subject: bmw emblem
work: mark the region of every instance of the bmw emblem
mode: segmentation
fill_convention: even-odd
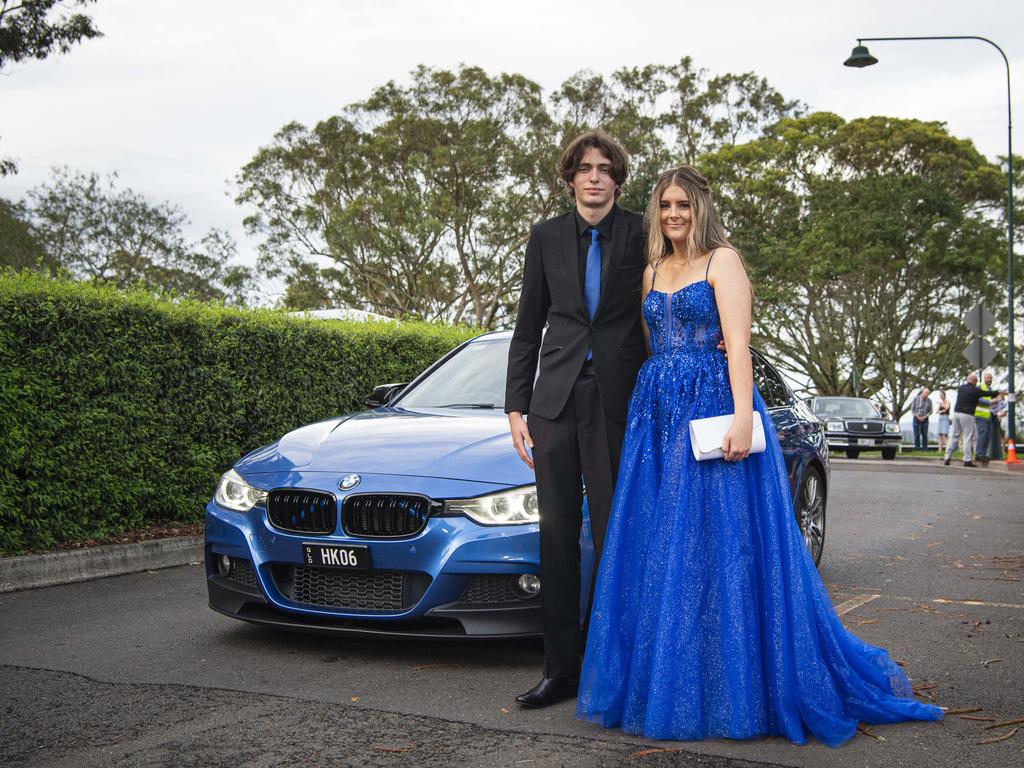
[[[361,482],[361,477],[357,474],[350,474],[342,479],[339,484],[339,488],[342,490],[349,490],[357,486]]]

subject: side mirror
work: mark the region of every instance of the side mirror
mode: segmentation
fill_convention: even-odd
[[[384,406],[393,401],[398,394],[406,387],[408,383],[392,383],[375,386],[365,403],[368,408],[375,408]]]

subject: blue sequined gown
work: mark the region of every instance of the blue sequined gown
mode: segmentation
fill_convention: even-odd
[[[688,434],[688,420],[734,412],[726,359],[716,348],[722,334],[713,288],[702,280],[669,295],[652,289],[642,304],[654,354],[643,365],[631,400],[614,503],[598,577],[577,706],[577,717],[649,737],[673,739],[744,738],[776,733],[802,744],[808,732],[833,747],[854,736],[859,721],[874,723],[942,719],[941,709],[915,701],[906,677],[883,649],[873,647],[846,631],[838,619],[796,524],[782,452],[760,393],[754,391],[754,405],[766,425],[767,450],[740,462],[694,461]]]

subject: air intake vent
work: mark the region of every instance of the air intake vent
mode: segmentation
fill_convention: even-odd
[[[275,489],[269,493],[267,502],[268,516],[271,524],[282,530],[310,534],[329,534],[335,532],[337,515],[337,502],[333,495],[321,492],[287,489]]]
[[[432,504],[431,500],[423,496],[413,495],[381,494],[358,494],[349,496],[343,500],[343,530],[351,536],[378,538],[395,538],[412,536],[423,530],[429,518]]]

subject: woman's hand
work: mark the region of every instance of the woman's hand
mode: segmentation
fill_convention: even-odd
[[[723,438],[722,447],[725,461],[738,461],[744,459],[749,455],[752,443],[753,421],[752,411],[741,414],[736,414],[731,426]]]

